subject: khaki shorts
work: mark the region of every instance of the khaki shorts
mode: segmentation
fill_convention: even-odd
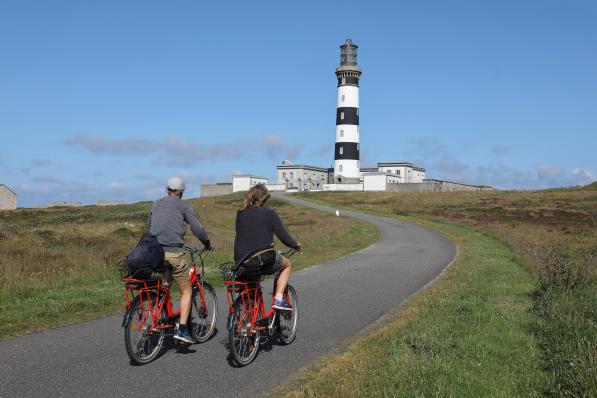
[[[172,276],[174,280],[179,287],[186,282],[189,283],[189,272],[190,268],[187,259],[187,252],[165,252],[165,260],[169,262],[172,266]]]

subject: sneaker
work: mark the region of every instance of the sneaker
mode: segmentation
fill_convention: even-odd
[[[273,309],[274,308],[278,310],[288,311],[292,311],[293,310],[292,305],[283,300],[275,300],[273,305]]]
[[[182,332],[179,330],[174,334],[173,339],[178,340],[188,344],[192,344],[196,343],[192,336],[189,334],[188,330],[184,332]]]

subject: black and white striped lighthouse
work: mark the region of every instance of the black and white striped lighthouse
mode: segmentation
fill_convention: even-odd
[[[348,183],[357,182],[360,178],[359,101],[359,79],[362,72],[357,63],[357,45],[353,43],[351,39],[347,39],[345,43],[340,46],[341,52],[340,65],[335,71],[338,81],[338,93],[336,123],[336,139],[335,150],[334,183]]]

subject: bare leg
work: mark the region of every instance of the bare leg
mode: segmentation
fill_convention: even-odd
[[[180,324],[185,325],[187,324],[191,306],[192,290],[191,285],[189,281],[186,281],[182,284],[178,286],[181,291],[181,303]]]
[[[289,279],[291,274],[292,263],[289,258],[284,257],[283,262],[279,276],[276,283],[276,294],[283,294],[286,288]]]

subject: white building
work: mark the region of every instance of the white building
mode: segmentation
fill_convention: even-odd
[[[363,175],[363,191],[384,191],[388,190],[388,184],[396,184],[401,182],[401,177],[395,174],[384,172],[371,172]]]
[[[400,183],[422,183],[426,176],[426,169],[416,166],[411,163],[407,162],[379,162],[378,165],[378,171],[391,173],[401,177]]]
[[[251,175],[234,175],[232,178],[232,192],[247,191],[254,186],[258,184],[267,184],[268,180],[266,177],[263,177]]]
[[[285,184],[286,189],[296,189],[300,191],[313,190],[319,190],[323,189],[323,185],[328,183],[329,179],[329,175],[333,173],[333,169],[319,167],[300,164],[293,164],[291,161],[284,160],[281,165],[277,166],[277,180],[278,184]]]
[[[12,210],[16,209],[17,203],[17,197],[16,193],[9,188],[3,184],[0,184],[0,210]]]

